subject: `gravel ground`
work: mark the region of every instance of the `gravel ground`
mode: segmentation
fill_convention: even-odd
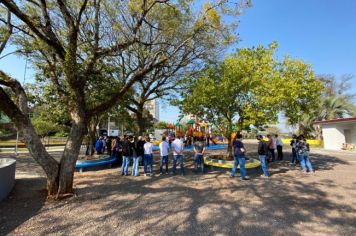
[[[186,161],[188,170],[186,176],[175,176],[169,175],[149,177],[122,177],[117,167],[79,173],[75,173],[76,197],[56,202],[46,202],[45,181],[42,171],[32,159],[24,155],[18,157],[15,188],[7,199],[0,203],[0,235],[356,235],[356,153],[344,151],[327,151],[320,149],[314,149],[311,156],[312,162],[316,170],[316,174],[302,174],[298,167],[291,167],[288,163],[291,150],[286,150],[286,160],[270,165],[271,179],[262,179],[259,171],[249,172],[251,180],[242,182],[237,178],[229,178],[227,170],[211,170],[205,175],[194,176],[192,172],[192,160]],[[256,148],[254,144],[249,144],[248,148],[252,150]],[[0,153],[0,158],[6,156]]]

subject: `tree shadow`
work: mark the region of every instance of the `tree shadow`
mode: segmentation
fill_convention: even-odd
[[[46,178],[26,178],[24,179],[16,179],[14,188],[7,198],[0,203],[0,235],[6,235],[11,232],[17,227],[31,218],[39,212],[45,203],[47,193],[45,189],[43,188],[46,184]]]
[[[318,233],[324,235],[328,234],[355,235],[356,231],[355,218],[355,206],[342,199],[345,195],[356,190],[339,185],[334,179],[313,181],[312,176],[295,176],[286,173],[295,169],[288,166],[288,159],[270,166],[271,170],[276,176],[269,179],[255,178],[258,173],[253,173],[251,181],[241,181],[237,178],[229,178],[226,171],[214,171],[204,175],[193,176],[192,171],[191,159],[188,163],[186,176],[136,177],[120,177],[118,169],[79,173],[75,173],[75,184],[77,196],[65,201],[52,203],[39,212],[45,200],[36,202],[38,209],[30,212],[17,223],[12,223],[8,230],[0,232],[8,233],[19,225],[32,217],[39,227],[36,232],[40,235],[45,235],[56,232],[60,234],[125,234],[192,235],[301,235]],[[338,158],[325,155],[312,154],[312,163],[321,171],[333,170],[336,165],[349,164]],[[4,203],[0,203],[0,210],[5,209]],[[273,172],[277,167],[282,170]]]

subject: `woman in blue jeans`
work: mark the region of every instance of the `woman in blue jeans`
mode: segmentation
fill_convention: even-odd
[[[234,139],[232,146],[233,144],[234,159],[234,163],[233,167],[231,171],[230,177],[234,177],[235,173],[237,169],[237,165],[240,165],[240,175],[241,175],[240,179],[242,180],[246,180],[250,179],[246,176],[245,161],[245,154],[246,150],[243,143],[242,142],[242,136],[241,134],[237,134],[235,137],[235,141]]]
[[[261,162],[261,166],[263,173],[264,174],[260,177],[268,178],[269,177],[269,173],[266,161],[266,155],[268,152],[268,147],[266,142],[264,141],[263,140],[263,136],[261,135],[260,135],[256,136],[256,137],[259,142],[258,145],[258,155]]]
[[[310,161],[309,155],[309,151],[310,151],[309,145],[306,141],[305,137],[302,135],[301,134],[298,138],[297,148],[297,152],[303,172],[303,173],[307,173],[309,171],[310,173],[314,172],[314,170]]]

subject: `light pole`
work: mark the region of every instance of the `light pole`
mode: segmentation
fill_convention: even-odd
[[[111,115],[109,113],[108,116],[108,125],[107,136],[110,136],[110,119]]]

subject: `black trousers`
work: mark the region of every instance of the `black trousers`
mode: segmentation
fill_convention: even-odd
[[[282,149],[283,151],[283,146],[279,145],[277,145],[277,160],[283,160],[283,154]]]

